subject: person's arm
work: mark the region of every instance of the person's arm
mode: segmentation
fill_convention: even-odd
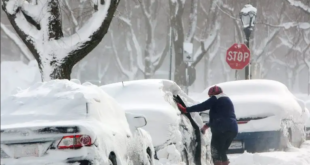
[[[214,96],[212,96],[212,97],[205,101],[199,104],[189,107],[186,108],[186,111],[189,112],[199,112],[204,111],[210,109],[215,102],[216,102],[217,98]]]

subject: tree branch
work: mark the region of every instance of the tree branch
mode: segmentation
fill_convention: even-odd
[[[23,54],[29,61],[33,60],[34,57],[33,56],[25,44],[17,35],[12,32],[2,23],[1,24],[1,28],[6,35],[16,44]]]
[[[165,45],[166,45],[163,51],[162,52],[156,59],[153,63],[153,64],[155,68],[154,70],[157,71],[161,66],[168,53],[169,49],[169,48],[171,45],[169,44],[170,38],[172,34],[168,35],[167,35],[166,39],[166,43]],[[168,30],[170,30],[169,28],[168,26]]]
[[[57,40],[63,37],[62,27],[62,23],[60,15],[60,9],[58,0],[49,0],[47,6],[49,7],[48,12],[48,18],[46,18],[48,21],[48,37],[49,40],[53,39]],[[47,29],[43,29],[43,30],[47,30]]]
[[[7,5],[9,2],[9,0],[3,0],[2,7],[3,10],[6,14],[11,24],[24,43],[25,43],[29,50],[35,58],[39,61],[40,61],[39,55],[34,45],[36,41],[33,36],[35,36],[36,35],[32,33],[37,33],[39,32],[32,27],[31,27],[25,19],[23,15],[20,11],[20,7],[16,8],[17,9],[13,11],[15,12],[9,11],[7,9]]]
[[[68,2],[68,0],[63,0],[65,5],[64,5],[67,9],[70,14],[72,21],[72,22],[75,26],[75,31],[73,32],[77,32],[78,26],[79,25],[77,20],[74,15],[73,11],[70,6]]]
[[[130,29],[131,35],[131,39],[135,49],[137,56],[137,63],[138,67],[141,72],[144,72],[144,68],[145,68],[143,63],[142,60],[143,59],[142,50],[140,46],[137,38],[135,34],[131,23],[130,20],[123,17],[117,17],[126,24]]]
[[[110,33],[111,39],[111,45],[115,56],[114,56],[117,63],[117,65],[123,74],[129,79],[131,78],[131,74],[130,71],[129,71],[125,68],[123,66],[119,57],[117,50],[115,46],[114,37],[113,33]]]
[[[263,54],[264,51],[273,40],[277,35],[280,31],[278,28],[277,30],[275,30],[270,36],[269,34],[267,39],[266,37],[261,43],[263,43],[262,46],[257,50],[261,51],[258,53],[254,53],[257,54],[258,54],[255,61],[258,61]]]
[[[286,0],[293,6],[295,6],[301,9],[307,13],[309,13],[310,15],[310,6],[308,6],[300,1],[292,0]]]
[[[72,45],[68,43],[75,43],[71,46],[72,50],[68,56],[64,57],[65,61],[69,60],[73,62],[70,64],[75,64],[83,58],[97,46],[101,41],[107,32],[111,23],[114,14],[120,1],[118,0],[106,0],[104,5],[98,3],[98,11],[94,13],[94,14],[82,28],[75,34],[74,35],[63,40],[63,42],[67,44],[68,45]]]

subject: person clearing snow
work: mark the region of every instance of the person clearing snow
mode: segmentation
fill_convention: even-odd
[[[236,136],[238,132],[238,127],[235,113],[233,104],[229,97],[224,94],[222,90],[219,86],[214,86],[209,89],[208,94],[210,98],[202,103],[189,107],[185,107],[178,103],[179,109],[184,113],[199,112],[207,110],[210,110],[210,120],[209,124],[204,125],[204,126],[201,130],[203,135],[210,125],[211,128],[212,135],[211,144],[211,150],[213,161],[215,165],[227,165],[230,163],[227,157],[226,153],[231,143]]]

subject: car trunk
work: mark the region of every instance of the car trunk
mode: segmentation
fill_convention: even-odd
[[[68,135],[74,135],[80,132],[80,128],[77,126],[45,126],[43,127],[23,127],[11,128],[1,129],[1,158],[9,158],[32,157],[40,157],[44,155],[48,150],[52,149],[56,149],[58,145],[63,138]]]

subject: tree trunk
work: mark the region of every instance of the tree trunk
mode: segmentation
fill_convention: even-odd
[[[186,81],[185,72],[187,66],[183,61],[183,50],[184,34],[184,30],[182,22],[182,19],[184,7],[182,0],[178,0],[174,2],[171,2],[171,0],[169,2],[170,7],[171,23],[175,38],[173,38],[173,42],[175,55],[175,64],[174,81],[179,85],[186,85]]]
[[[71,72],[74,65],[82,59],[98,45],[107,32],[119,2],[119,0],[111,0],[110,3],[108,10],[105,5],[109,4],[109,3],[102,1],[97,3],[94,8],[95,12],[90,20],[100,22],[94,25],[92,29],[83,31],[85,37],[80,37],[79,33],[76,33],[68,37],[63,37],[61,14],[59,0],[48,0],[43,2],[39,1],[35,4],[29,4],[25,2],[20,3],[19,2],[12,12],[11,5],[6,6],[10,0],[2,0],[2,7],[13,27],[19,36],[26,45],[38,63],[41,74],[42,81],[47,81],[53,79],[70,79]],[[31,10],[28,9],[40,8],[40,14],[42,14],[42,18],[38,19],[39,16]],[[62,45],[63,42],[69,40],[71,45],[67,46]],[[107,11],[106,17],[101,16]],[[29,27],[33,28],[30,33]],[[25,22],[17,22],[21,20]],[[85,24],[84,26],[90,26]],[[19,26],[24,25],[26,26]]]
[[[152,61],[152,57],[154,54],[154,46],[152,41],[153,41],[153,28],[150,22],[147,17],[144,18],[146,18],[145,22],[146,20],[147,39],[146,42],[145,57],[144,56],[145,64],[144,78],[147,79],[148,79],[152,77],[154,73],[154,67]]]

